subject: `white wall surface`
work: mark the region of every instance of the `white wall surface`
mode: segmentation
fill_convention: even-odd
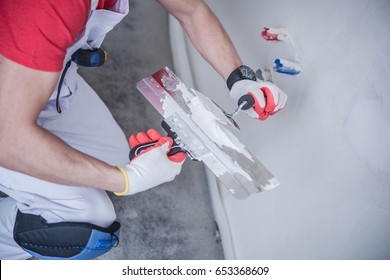
[[[296,53],[290,44],[266,42],[260,35],[263,26],[287,27],[295,42],[303,72],[297,76],[275,74],[275,83],[287,93],[289,98],[285,109],[275,116],[264,122],[253,120],[243,114],[235,117],[241,128],[238,137],[274,174],[282,182],[281,186],[273,190],[255,195],[243,201],[237,200],[223,188],[213,198],[222,227],[230,230],[222,230],[228,258],[255,259],[390,259],[390,0],[342,0],[338,1],[320,0],[267,1],[263,0],[207,0],[208,4],[218,16],[233,40],[245,64],[255,69],[271,67],[275,58],[296,59]],[[233,111],[235,107],[229,96],[224,82],[199,56],[187,41],[185,46],[189,54],[189,63],[195,88],[210,96],[228,111]],[[189,83],[183,64],[189,66],[173,47],[179,77]]]

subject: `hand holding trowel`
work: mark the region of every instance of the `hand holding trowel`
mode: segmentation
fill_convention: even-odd
[[[171,149],[170,153],[184,151],[192,158],[203,162],[237,198],[245,198],[254,193],[270,189],[280,185],[278,181],[239,141],[229,129],[236,127],[220,108],[206,96],[192,89],[187,88],[184,83],[166,66],[152,75],[141,80],[137,85],[138,89],[164,118],[164,128],[176,144],[176,150]],[[243,101],[238,106],[240,111],[249,101],[242,105]]]

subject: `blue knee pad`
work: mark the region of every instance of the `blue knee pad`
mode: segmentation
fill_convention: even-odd
[[[89,223],[63,222],[50,224],[40,216],[29,214],[25,214],[18,211],[16,218],[14,230],[14,238],[17,244],[30,254],[39,259],[59,259],[57,260],[67,259],[72,260],[93,259],[107,252],[113,247],[117,245],[119,241],[119,237],[120,223],[116,221],[107,228],[103,228]]]

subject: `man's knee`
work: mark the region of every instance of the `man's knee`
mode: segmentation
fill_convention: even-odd
[[[49,208],[41,214],[35,213],[30,213],[29,209],[21,209],[25,214],[19,211],[16,218],[14,232],[14,238],[18,245],[31,255],[39,259],[93,259],[107,252],[119,242],[119,232],[120,224],[116,221],[116,214],[112,202],[106,193],[100,190],[87,188],[80,188],[75,195],[66,204],[62,201],[57,202],[63,205],[56,210]]]
[[[16,218],[14,230],[14,238],[17,244],[30,254],[39,259],[93,259],[107,252],[119,242],[119,234],[120,224],[115,221],[108,227],[101,227],[88,223],[67,222],[53,223],[48,223],[45,219],[40,216],[29,214],[25,214],[19,211]]]
[[[92,189],[89,189],[79,195],[77,201],[74,201],[74,206],[72,210],[73,214],[71,215],[74,217],[67,217],[65,221],[70,221],[85,222],[95,224],[102,227],[106,227],[112,224],[116,219],[116,215],[114,207],[111,200],[104,191]]]

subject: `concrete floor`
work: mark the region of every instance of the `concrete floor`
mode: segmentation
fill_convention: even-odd
[[[187,159],[182,171],[175,181],[160,186],[146,192],[127,197],[120,198],[112,196],[119,220],[122,224],[121,239],[119,246],[100,259],[223,259],[223,248],[216,237],[216,225],[214,221],[203,164],[196,162],[192,162]],[[168,13],[155,1],[134,1],[130,2],[130,14],[112,31],[107,36],[103,47],[108,53],[108,60],[104,66],[96,69],[81,69],[80,73],[104,100],[126,135],[133,134],[153,127],[162,132],[160,125],[162,118],[138,91],[135,86],[136,82],[163,67],[167,66],[173,69],[169,40],[168,25]]]

